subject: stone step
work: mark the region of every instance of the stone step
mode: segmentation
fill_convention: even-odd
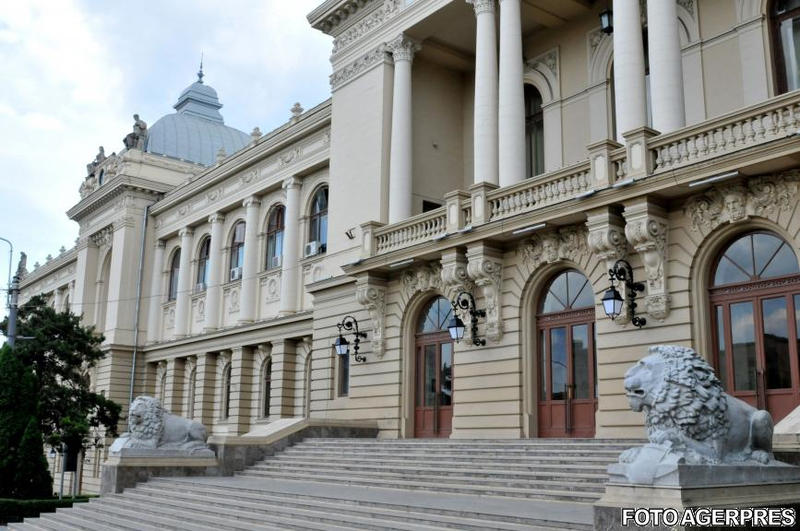
[[[103,499],[95,503],[91,503],[81,508],[73,508],[73,515],[87,521],[87,529],[93,530],[101,528],[95,524],[111,525],[110,529],[139,530],[175,530],[184,529],[185,520],[167,515],[157,514],[145,508],[140,508],[133,510],[117,507],[108,500]],[[192,526],[194,531],[211,531],[219,528],[198,522]],[[91,526],[88,522],[95,522]]]
[[[616,459],[622,451],[599,449],[592,450],[554,449],[541,450],[537,449],[502,449],[456,448],[447,447],[427,448],[415,447],[399,449],[395,449],[388,447],[377,446],[372,448],[354,446],[347,448],[332,448],[297,445],[284,450],[288,454],[294,454],[301,453],[311,455],[315,454],[336,455],[351,455],[374,456],[390,454],[407,456],[451,454],[466,456],[474,456],[490,458],[499,454],[511,457],[568,456],[576,458],[593,457],[605,457],[609,459]]]
[[[544,443],[530,443],[515,441],[471,441],[451,440],[447,443],[437,442],[427,442],[427,440],[405,440],[401,439],[393,440],[354,439],[338,441],[331,441],[323,439],[305,439],[293,446],[298,447],[343,448],[363,447],[367,448],[374,447],[397,448],[439,448],[443,447],[454,448],[504,449],[582,449],[591,450],[596,449],[623,450],[642,443],[643,441],[604,443],[583,442],[577,443],[552,442]]]
[[[309,437],[302,440],[300,444],[310,443],[327,444],[351,443],[398,444],[416,445],[421,444],[436,444],[453,446],[465,444],[497,444],[520,445],[542,445],[555,444],[559,445],[584,444],[609,444],[613,445],[640,444],[647,441],[646,439],[628,438],[544,438],[522,439],[464,439],[430,438],[383,439],[369,438],[319,438]]]
[[[344,465],[334,462],[324,464],[314,463],[287,463],[278,461],[268,460],[247,468],[251,471],[297,472],[304,473],[310,472],[331,474],[342,473],[348,475],[363,475],[385,477],[411,477],[418,478],[422,477],[463,479],[467,480],[482,479],[501,481],[528,480],[532,481],[543,480],[560,480],[565,478],[565,474],[561,472],[520,471],[515,469],[497,470],[490,470],[478,468],[464,468],[452,470],[445,467],[435,466],[384,466],[380,464],[365,463]],[[605,483],[608,474],[602,473],[589,474],[572,472],[567,476],[570,481],[583,484],[590,483]]]
[[[54,530],[64,530],[66,531],[87,529],[83,525],[83,521],[79,519],[73,523],[74,516],[64,512],[58,513],[43,513],[37,518],[31,520],[37,525],[43,526],[45,529]]]
[[[592,529],[591,524],[580,524],[571,519],[552,520],[554,508],[569,516],[582,512],[587,523],[591,517],[591,505],[583,503],[504,497],[487,497],[439,492],[439,496],[431,496],[425,491],[402,490],[395,488],[338,485],[332,489],[328,483],[318,482],[248,478],[238,476],[222,480],[218,478],[156,478],[134,490],[157,497],[176,494],[205,496],[214,501],[208,503],[235,504],[242,500],[258,504],[281,504],[287,507],[323,508],[338,507],[347,514],[353,513],[368,514],[372,511],[380,511],[382,515],[399,513],[402,518],[415,518],[441,525],[451,521],[457,523],[465,519],[478,521],[481,529],[503,529],[502,525],[511,524],[522,525],[524,529],[542,526],[551,529]]]
[[[243,522],[252,521],[256,522],[273,521],[276,516],[289,519],[295,525],[302,525],[308,521],[327,525],[325,529],[331,529],[329,525],[373,529],[408,531],[445,529],[454,525],[460,529],[480,531],[490,526],[493,530],[524,531],[530,529],[546,529],[541,527],[486,520],[429,515],[404,511],[356,507],[316,500],[312,503],[302,504],[297,503],[287,504],[285,499],[270,500],[270,496],[261,496],[257,503],[249,501],[237,493],[234,509],[228,508],[234,503],[220,503],[214,496],[202,495],[195,493],[178,494],[163,490],[137,493],[138,488],[124,494],[127,501],[152,504],[157,507],[172,505],[202,513],[220,514],[239,519]]]
[[[264,512],[258,513],[251,513],[241,510],[221,507],[211,508],[207,505],[196,503],[171,504],[163,494],[160,498],[151,498],[148,507],[150,511],[157,511],[160,516],[174,519],[183,523],[181,529],[191,528],[195,529],[200,525],[210,525],[209,529],[226,529],[243,531],[256,530],[276,531],[286,529],[288,525],[295,529],[315,530],[320,531],[346,529],[340,526],[341,522],[330,522],[323,520],[307,519],[300,516],[268,514]],[[106,501],[106,507],[111,507],[113,511],[119,512],[123,511],[134,512],[142,508],[141,500],[124,493],[110,497]]]
[[[509,496],[529,498],[592,502],[600,498],[604,488],[601,486],[584,488],[580,490],[561,489],[553,487],[563,486],[574,488],[574,484],[565,483],[560,485],[550,484],[528,484],[511,486],[477,485],[470,483],[457,482],[447,483],[440,481],[414,481],[399,479],[364,478],[338,475],[328,476],[310,473],[301,474],[295,473],[255,471],[245,470],[237,475],[249,477],[273,478],[286,480],[323,482],[337,484],[358,485],[419,490],[440,491],[454,493],[476,494],[494,496]]]
[[[12,531],[58,531],[65,528],[60,524],[49,522],[39,517],[34,517],[32,518],[28,518],[23,522],[8,523],[7,528]],[[49,513],[41,513],[43,515]]]
[[[509,466],[515,466],[521,464],[577,464],[577,463],[606,466],[617,461],[618,456],[594,457],[572,457],[561,454],[556,454],[544,456],[511,456],[500,453],[485,455],[470,455],[451,453],[407,455],[394,452],[370,453],[350,452],[345,455],[341,455],[333,453],[315,452],[307,452],[298,450],[293,452],[288,452],[283,455],[300,458],[320,458],[334,462],[343,458],[356,458],[362,461],[382,461],[386,459],[396,459],[402,457],[407,461],[414,460],[418,462],[438,462],[442,460],[466,462],[487,462],[502,463]]]
[[[515,470],[560,473],[576,471],[606,475],[607,464],[603,463],[593,464],[586,463],[576,464],[546,464],[522,462],[511,466],[506,463],[463,461],[454,460],[444,461],[436,459],[431,461],[431,466],[441,467],[450,469],[469,468],[480,468],[486,470],[493,470],[506,471],[513,468]],[[297,466],[312,467],[334,463],[341,466],[358,465],[366,463],[374,464],[373,460],[367,461],[359,458],[337,457],[333,462],[328,458],[316,456],[307,457],[287,455],[280,453],[266,460],[259,462],[289,463]],[[410,460],[401,458],[389,459],[374,460],[378,465],[408,465]],[[417,459],[414,463],[419,466],[423,466]]]

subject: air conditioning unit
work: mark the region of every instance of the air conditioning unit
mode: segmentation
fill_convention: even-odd
[[[271,268],[280,268],[282,265],[282,256],[278,255],[280,256],[275,256],[271,257],[270,269]]]
[[[230,281],[240,280],[242,277],[242,268],[240,267],[235,267],[237,268],[232,268],[230,271]]]
[[[195,285],[195,290],[194,288],[195,293],[200,293],[206,290],[206,285],[204,282],[200,282]]]
[[[320,241],[310,241],[305,246],[304,253],[304,257],[308,257],[316,255],[324,251],[323,246]]]

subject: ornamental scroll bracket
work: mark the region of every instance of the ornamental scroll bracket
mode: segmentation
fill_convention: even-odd
[[[667,246],[668,221],[666,213],[662,208],[644,199],[630,203],[625,206],[624,216],[626,220],[625,233],[630,244],[640,256],[645,269],[647,280],[647,294],[645,298],[647,313],[657,319],[662,320],[668,317],[671,299],[667,287]]]
[[[588,230],[588,249],[599,259],[605,261],[607,271],[612,270],[616,261],[627,258],[628,252],[628,243],[625,233],[625,221],[610,208],[602,208],[588,213],[586,225]],[[624,324],[630,321],[630,310],[619,315],[614,322]]]
[[[467,269],[469,276],[482,291],[486,313],[486,329],[485,334],[488,339],[497,342],[501,340],[503,332],[502,308],[501,299],[503,263],[502,251],[483,243],[479,243],[468,248],[467,255],[468,265]]]
[[[385,310],[386,288],[386,280],[382,278],[367,274],[357,279],[356,284],[356,300],[367,309],[372,323],[372,337],[371,341],[372,353],[379,358],[382,358],[385,353]]]

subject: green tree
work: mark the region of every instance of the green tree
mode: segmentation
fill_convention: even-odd
[[[0,479],[0,498],[9,498],[48,497],[52,494],[51,487],[52,481],[43,452],[43,440],[36,414],[37,406],[35,378],[31,370],[24,365],[10,348],[3,346],[0,350]]]
[[[46,442],[57,448],[63,442],[71,446],[83,446],[91,429],[95,427],[105,427],[107,435],[116,437],[121,407],[107,398],[90,390],[88,371],[105,355],[99,347],[104,337],[95,333],[94,328],[81,326],[80,317],[70,312],[58,312],[48,305],[44,296],[35,296],[19,308],[17,335],[29,338],[17,340],[14,351],[23,365],[30,368],[35,376],[35,395],[38,399],[38,415],[41,430]],[[5,333],[7,327],[7,319],[0,326]]]

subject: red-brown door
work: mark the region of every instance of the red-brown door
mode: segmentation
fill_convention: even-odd
[[[448,437],[452,430],[453,387],[453,345],[448,333],[417,335],[416,352],[415,427],[415,438]]]
[[[714,351],[713,356],[719,378],[728,393],[760,409],[767,409],[777,423],[800,404],[800,376],[798,338],[800,334],[800,277],[796,257],[790,247],[775,235],[758,232],[741,237],[728,247],[719,260],[714,274],[710,297],[713,320]]]
[[[552,280],[537,317],[538,343],[537,369],[538,375],[538,437],[593,437],[595,432],[595,414],[597,406],[595,378],[595,315],[593,291],[587,278],[576,270],[568,270],[558,275]]]

